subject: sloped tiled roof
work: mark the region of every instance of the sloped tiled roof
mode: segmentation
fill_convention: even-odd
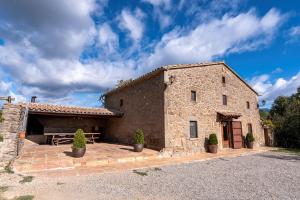
[[[244,80],[232,69],[223,61],[218,61],[220,62],[212,62],[202,63],[186,64],[182,64],[168,65],[157,68],[152,71],[141,76],[137,78],[127,82],[124,84],[118,87],[112,89],[104,94],[104,95],[108,95],[127,87],[133,85],[137,83],[153,76],[160,73],[160,72],[173,69],[189,68],[194,67],[204,67],[209,66],[222,64],[223,65],[226,67],[234,74],[244,83],[255,93],[258,95],[260,95]]]
[[[123,114],[122,113],[118,111],[105,108],[96,108],[86,107],[70,106],[56,105],[50,104],[30,103],[28,104],[29,112],[32,113],[38,113],[63,114],[82,115],[90,115],[109,116],[120,116]],[[22,105],[26,108],[26,103]]]

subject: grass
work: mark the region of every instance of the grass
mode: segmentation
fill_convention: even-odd
[[[23,184],[29,182],[31,182],[32,181],[34,177],[32,176],[25,176],[24,175],[23,180],[19,181],[19,183]]]
[[[3,193],[7,191],[9,187],[7,186],[0,186],[0,193]]]
[[[135,173],[141,176],[148,176],[148,171],[143,172],[141,171],[133,170],[133,173]]]
[[[34,198],[34,196],[32,195],[22,195],[24,196],[20,196],[16,198],[14,199],[16,200],[33,200]]]
[[[158,167],[156,167],[155,166],[154,171],[161,171],[162,169]]]
[[[7,167],[6,165],[4,169],[5,173],[11,174],[15,173],[14,172],[10,166],[11,165],[7,165]]]
[[[290,153],[291,154],[300,155],[300,149],[286,148],[279,148],[275,150],[271,150],[275,152]]]

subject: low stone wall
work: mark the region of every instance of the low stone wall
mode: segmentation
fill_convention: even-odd
[[[3,142],[0,142],[0,169],[2,169],[9,164],[9,163],[13,158],[17,156],[18,134],[20,125],[20,121],[22,112],[22,106],[19,104],[4,104],[2,112],[2,117],[3,115],[4,120],[0,125],[0,134],[4,136],[2,137],[4,138]]]

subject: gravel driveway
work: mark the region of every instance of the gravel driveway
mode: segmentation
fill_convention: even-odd
[[[60,199],[86,199],[90,200],[97,199],[163,199],[246,199],[300,199],[300,156],[282,153],[269,152],[233,158],[225,158],[187,164],[182,164],[134,171],[130,171],[121,173],[101,174],[92,176],[68,177],[47,178],[35,177],[32,182],[21,184],[16,184],[16,175],[7,175],[1,178],[0,185],[4,185],[11,186],[5,195],[10,197],[31,194],[35,196],[35,199],[49,199],[53,200]]]

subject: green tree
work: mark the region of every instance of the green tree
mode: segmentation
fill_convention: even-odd
[[[282,96],[276,98],[274,102],[270,111],[270,118],[274,126],[275,139],[278,146],[294,148],[300,148],[300,86],[296,93],[288,97]]]
[[[2,110],[0,110],[0,123],[4,121],[4,118],[2,116]]]

